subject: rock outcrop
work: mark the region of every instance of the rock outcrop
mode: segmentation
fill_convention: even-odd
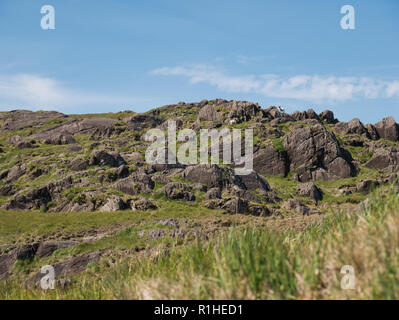
[[[390,172],[397,171],[399,168],[399,152],[397,151],[392,151],[381,148],[375,151],[371,159],[364,164],[368,168]]]
[[[75,144],[76,142],[72,135],[68,134],[58,134],[52,137],[49,137],[43,141],[46,144],[60,145],[67,144]]]
[[[303,196],[309,197],[316,202],[320,201],[323,197],[323,193],[320,188],[318,188],[315,184],[310,182],[311,183],[302,184],[298,186],[298,195]]]
[[[399,139],[399,128],[393,117],[388,117],[375,124],[374,126],[380,138],[381,138],[393,141],[398,141]]]
[[[171,182],[166,185],[166,186],[159,190],[164,193],[166,197],[170,199],[177,200],[193,201],[195,200],[195,196],[190,185],[184,183],[176,182]]]
[[[283,143],[284,147],[287,151],[288,158],[290,162],[290,171],[298,173],[300,181],[319,180],[326,180],[343,178],[347,178],[355,174],[355,170],[352,161],[351,155],[340,146],[334,134],[328,131],[321,125],[300,128],[286,134],[283,139]]]
[[[269,144],[263,149],[258,150],[253,157],[253,166],[255,171],[261,174],[279,175],[286,176],[289,170],[289,163],[287,153],[276,150],[273,145]]]
[[[391,116],[373,125],[363,124],[357,117],[348,122],[339,122],[332,111],[326,110],[318,114],[314,110],[298,111],[288,114],[283,107],[272,106],[264,109],[254,102],[217,99],[168,105],[139,114],[128,111],[107,116],[83,115],[68,116],[55,112],[32,112],[20,110],[0,113],[1,130],[7,133],[0,145],[0,154],[3,161],[0,172],[0,194],[3,208],[10,210],[40,210],[44,212],[101,211],[136,210],[141,211],[157,208],[164,201],[185,201],[226,212],[260,216],[277,215],[278,209],[290,210],[304,214],[313,212],[311,207],[323,201],[323,191],[310,181],[344,179],[352,177],[366,168],[379,171],[380,178],[363,178],[356,186],[354,182],[334,191],[339,195],[349,195],[353,193],[365,193],[389,181],[388,175],[399,171],[399,153],[396,143],[399,139],[399,126]],[[176,159],[168,142],[163,149],[154,154],[155,163],[145,163],[146,148],[152,143],[146,135],[148,129],[155,128],[167,131],[169,120],[175,121],[177,128],[193,128],[198,136],[200,128],[224,128],[227,133],[233,128],[252,129],[254,134],[253,149],[253,171],[247,175],[238,175],[236,170],[241,164],[231,157],[229,164],[182,164]],[[210,139],[207,156],[211,157],[212,146],[218,144],[220,159],[224,154],[222,139]],[[294,189],[299,197],[310,206],[301,205],[295,200],[286,203],[282,201]],[[280,179],[296,186],[289,191],[279,185]],[[269,178],[276,186],[277,194],[265,179],[265,175],[281,176]],[[241,157],[248,156],[243,151],[246,142],[241,139]],[[225,146],[230,152],[232,143]],[[200,155],[207,151],[199,150]],[[322,188],[327,193],[332,191]]]
[[[124,193],[132,195],[136,195],[140,193],[151,193],[154,188],[155,184],[151,177],[146,173],[142,171],[139,172],[135,172],[130,176],[119,181],[113,185],[113,189],[120,191]]]
[[[93,152],[89,161],[89,165],[109,166],[114,167],[118,167],[122,165],[126,165],[126,164],[125,160],[121,157],[119,153],[114,152],[110,153],[104,150],[97,150]]]
[[[344,134],[356,134],[364,137],[370,139],[371,137],[370,133],[360,120],[357,118],[355,118],[348,122],[349,123],[343,122],[338,122],[335,126],[336,130]]]
[[[208,121],[220,121],[221,119],[221,117],[216,110],[213,105],[207,105],[200,109],[198,116],[198,118],[201,122],[201,120]]]

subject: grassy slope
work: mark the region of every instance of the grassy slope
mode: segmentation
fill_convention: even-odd
[[[340,212],[330,215],[319,223],[303,231],[274,232],[254,225],[232,228],[222,236],[206,242],[199,241],[183,247],[161,243],[158,250],[150,255],[139,259],[125,258],[116,261],[112,268],[104,263],[91,266],[89,271],[78,276],[79,285],[72,285],[69,289],[49,291],[26,289],[16,281],[0,282],[0,298],[90,298],[94,299],[107,298],[158,298],[169,299],[205,298],[209,299],[218,298],[268,299],[283,298],[315,299],[378,298],[399,299],[399,211],[399,198],[396,190],[392,189],[385,194],[381,191],[374,193],[368,207],[360,212]],[[355,270],[355,290],[341,290],[340,285],[341,277],[340,270],[343,265],[352,265]]]
[[[365,199],[367,195],[356,193],[346,196],[338,194],[338,188],[343,184],[354,185],[362,179],[383,178],[379,172],[362,167],[357,177],[335,181],[316,182],[325,192],[324,200],[319,205],[334,211],[321,221],[312,217],[293,217],[282,210],[285,219],[222,215],[220,212],[199,207],[198,201],[192,204],[169,201],[159,197],[159,210],[143,213],[127,211],[108,213],[76,213],[0,212],[0,244],[23,244],[46,239],[73,239],[82,235],[90,235],[93,230],[99,233],[112,231],[112,236],[71,248],[58,250],[50,257],[26,263],[17,262],[13,269],[13,276],[8,282],[0,281],[0,299],[31,298],[76,298],[80,299],[123,298],[296,298],[398,298],[398,214],[396,210],[399,200],[397,194],[393,192],[386,198],[377,193],[371,209],[360,214],[353,212],[353,205]],[[93,250],[108,250],[114,253],[89,268],[88,272],[73,277],[76,281],[69,289],[46,292],[24,288],[25,278],[43,265]],[[42,167],[57,163],[57,168],[69,169],[59,164],[59,155],[68,160],[77,155],[87,157],[92,141],[85,135],[74,137],[85,150],[71,155],[66,146],[41,145],[34,150],[18,149],[9,146],[6,142],[9,137],[16,134],[27,136],[63,120],[56,119],[48,122],[39,128],[26,128],[3,134],[0,141],[5,152],[0,158],[0,170],[6,169],[19,161],[25,161],[45,156],[49,158],[35,166]],[[207,242],[191,240],[182,247],[180,242],[169,238],[152,241],[139,239],[136,234],[143,229],[163,228],[156,222],[165,217],[181,218],[203,225],[219,220],[229,221],[233,228]],[[265,176],[272,187],[285,200],[296,196],[297,181],[276,176]],[[356,291],[345,291],[340,288],[340,270],[343,265],[352,265],[356,271]],[[19,188],[39,186],[59,178],[54,176],[55,168],[35,180],[23,176],[14,184]],[[116,151],[129,151],[140,142],[133,139],[135,134],[127,131],[114,138],[130,141],[128,147],[115,145]],[[362,164],[372,156],[365,152],[365,148],[345,146]],[[161,117],[168,118],[185,113],[185,106],[162,112]],[[122,119],[131,113],[101,114],[101,116]],[[265,141],[273,143],[278,150],[283,151],[280,138]],[[142,255],[136,253],[136,248],[143,248],[150,254]],[[185,117],[193,122],[198,118],[191,113]],[[284,132],[289,131],[290,122],[282,125]],[[99,115],[78,115],[79,119]],[[247,126],[250,122],[233,126],[238,128]],[[0,205],[5,201],[6,197],[0,197]],[[301,198],[308,205],[309,199]],[[85,190],[74,190],[79,194]],[[343,145],[343,140],[337,136]]]

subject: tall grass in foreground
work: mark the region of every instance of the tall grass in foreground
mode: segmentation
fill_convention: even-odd
[[[313,299],[345,299],[352,298],[375,299],[399,299],[399,198],[396,187],[386,192],[374,193],[363,210],[344,213],[336,213],[327,217],[318,224],[302,232],[294,231],[279,233],[266,230],[255,226],[243,229],[237,228],[207,243],[200,242],[186,247],[173,247],[168,250],[161,250],[152,257],[119,261],[113,268],[100,269],[80,276],[78,284],[68,289],[49,292],[22,288],[14,283],[0,284],[0,298],[8,298],[139,299]],[[355,290],[342,290],[340,284],[343,275],[339,272],[344,265],[352,265],[355,271]]]

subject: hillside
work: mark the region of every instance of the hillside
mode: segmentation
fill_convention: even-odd
[[[364,124],[356,118],[348,122],[340,122],[329,109],[317,115],[312,109],[289,114],[276,107],[263,108],[253,102],[215,100],[163,106],[143,113],[128,111],[116,113],[67,115],[53,111],[32,111],[18,110],[0,113],[0,286],[2,298],[45,297],[65,297],[81,298],[90,293],[90,298],[181,298],[184,293],[193,298],[244,298],[343,297],[330,287],[339,286],[339,270],[333,279],[315,279],[308,274],[327,266],[323,259],[312,262],[292,255],[315,256],[319,251],[312,245],[290,244],[290,239],[302,239],[303,243],[313,243],[328,256],[335,245],[345,253],[345,243],[336,244],[333,234],[338,234],[352,244],[357,241],[348,230],[358,230],[360,242],[376,234],[375,225],[361,228],[356,218],[371,212],[385,219],[380,224],[393,232],[393,247],[397,238],[397,229],[387,220],[395,218],[396,189],[388,189],[396,183],[399,166],[399,126],[391,116],[373,124]],[[173,120],[179,129],[188,128],[194,130],[199,138],[201,129],[253,129],[253,172],[248,175],[236,175],[235,164],[198,164],[188,165],[180,163],[148,164],[144,157],[149,144],[144,133],[153,128],[167,130],[169,120]],[[40,267],[49,264],[54,266],[57,278],[57,293],[39,290]],[[356,297],[385,297],[389,294],[376,285],[374,292],[356,291]],[[207,275],[222,280],[219,267],[226,270],[223,286],[217,290],[208,283]],[[109,276],[116,282],[124,277],[127,288],[114,290],[106,286]],[[173,274],[165,288],[159,283],[169,269]],[[160,296],[155,296],[144,279],[149,277]],[[344,265],[354,263],[351,255],[346,252],[348,262],[335,259]],[[268,265],[267,258],[282,262],[279,267]],[[87,279],[88,287],[79,289],[80,277]],[[230,273],[235,262],[239,266],[236,274]],[[141,276],[132,280],[132,271]],[[238,284],[234,278],[242,278],[244,283]],[[329,286],[321,288],[320,280]],[[116,292],[124,292],[125,296],[117,296]],[[385,196],[389,201],[383,209]],[[258,283],[251,277],[260,276]],[[187,286],[178,283],[187,280]]]

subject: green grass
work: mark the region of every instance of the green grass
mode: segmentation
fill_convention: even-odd
[[[286,151],[280,138],[275,138],[271,139],[273,145],[275,149],[279,152],[286,152]]]
[[[213,238],[208,242],[199,241],[183,246],[165,242],[159,242],[159,250],[149,256],[137,259],[133,256],[122,258],[111,267],[105,260],[95,265],[89,271],[75,277],[79,282],[67,289],[50,291],[28,288],[14,281],[0,282],[0,298],[102,299],[138,298],[185,299],[349,299],[353,298],[374,299],[399,299],[399,256],[396,251],[399,246],[399,197],[396,190],[392,189],[387,192],[374,192],[369,206],[362,211],[356,212],[336,212],[304,231],[275,232],[256,226],[236,227],[218,237]],[[115,239],[91,244],[92,249],[104,248],[104,243],[122,246],[130,240],[135,242],[135,229],[127,229],[115,235]],[[343,290],[340,286],[341,276],[340,271],[343,265],[350,265],[355,268],[355,290]],[[69,248],[63,253],[86,252],[87,247]]]
[[[107,228],[111,229],[114,226],[126,225],[143,221],[150,223],[155,220],[172,217],[177,218],[189,218],[216,217],[221,215],[220,211],[216,210],[212,210],[200,207],[195,203],[186,203],[177,201],[167,200],[158,200],[157,203],[159,209],[146,212],[134,211],[128,210],[112,212],[83,212],[61,213],[42,213],[38,211],[14,211],[0,210],[0,245],[17,241],[23,243],[30,239],[34,239],[41,236],[52,234],[65,234],[77,232],[83,232],[97,228]]]
[[[25,212],[0,210],[0,245],[18,245],[51,239],[79,239],[92,234],[106,234],[106,237],[57,251],[49,257],[18,262],[13,266],[11,279],[0,282],[0,299],[113,299],[117,298],[130,299],[156,298],[161,299],[314,299],[382,298],[399,299],[399,253],[399,196],[393,188],[386,193],[386,186],[373,191],[370,207],[361,212],[355,211],[356,205],[371,195],[359,194],[339,195],[339,188],[343,185],[355,186],[360,181],[366,179],[385,179],[386,175],[363,166],[373,155],[363,147],[344,146],[344,140],[337,136],[338,141],[361,163],[359,174],[355,177],[333,181],[315,181],[325,194],[319,205],[326,215],[313,220],[280,210],[281,203],[267,205],[282,212],[283,217],[258,218],[240,215],[225,215],[219,210],[205,209],[201,203],[205,193],[196,191],[196,200],[192,202],[172,201],[158,191],[150,195],[159,209],[142,212],[128,210],[115,212],[47,213],[36,211]],[[27,174],[12,183],[18,191],[45,185],[72,172],[66,163],[61,163],[59,154],[64,153],[62,160],[70,160],[77,156],[88,159],[94,147],[89,135],[74,135],[83,150],[76,153],[68,152],[68,146],[41,145],[32,149],[18,149],[6,142],[10,136],[18,134],[25,137],[44,128],[24,128],[11,132],[5,132],[0,139],[5,152],[0,155],[0,171],[19,163],[27,163]],[[69,257],[98,250],[105,252],[101,262],[90,265],[88,271],[71,277],[75,281],[67,290],[44,291],[25,286],[25,280],[43,265],[57,262]],[[137,236],[143,230],[171,228],[157,223],[162,218],[177,218],[193,224],[209,236],[210,240],[174,239],[167,237],[155,240]],[[265,175],[266,180],[284,201],[294,198],[300,198],[306,205],[312,205],[309,198],[298,197],[297,193],[298,182],[293,180],[291,172],[287,177]],[[130,145],[114,146],[119,151],[145,151],[136,140],[142,133],[125,131],[116,138],[109,139],[105,142],[114,145],[112,140],[125,139]],[[351,292],[340,289],[340,270],[343,265],[352,265],[356,272],[356,289]],[[63,195],[73,202],[81,201],[87,190],[102,187],[75,187],[64,191]],[[277,152],[285,152],[281,138],[260,138],[255,135],[256,143],[272,143]],[[135,114],[130,112],[89,115],[72,115],[77,118],[102,117],[121,119]],[[186,105],[172,110],[164,110],[159,117],[166,118],[185,113]],[[90,183],[98,183],[96,167],[87,168]],[[31,170],[51,168],[48,172],[35,179],[29,177]],[[98,196],[104,200],[108,194],[118,194],[125,200],[131,197],[118,191],[108,190]],[[222,127],[243,129],[254,123],[250,121]],[[219,221],[228,222],[233,226],[227,230],[218,226]],[[285,133],[290,131],[292,123],[279,124]],[[197,115],[184,115],[184,120],[195,122]],[[105,168],[105,174],[114,179],[114,169]],[[57,124],[60,120],[55,119],[44,124],[46,128]],[[46,156],[46,160],[33,164],[28,161]],[[1,206],[11,197],[0,197]],[[65,173],[54,175],[56,169],[64,169]],[[172,180],[192,184],[178,177]],[[132,160],[130,171],[138,168]],[[115,126],[124,127],[124,123],[120,120]],[[161,188],[162,184],[156,183],[155,191]],[[399,144],[387,142],[391,147]]]

